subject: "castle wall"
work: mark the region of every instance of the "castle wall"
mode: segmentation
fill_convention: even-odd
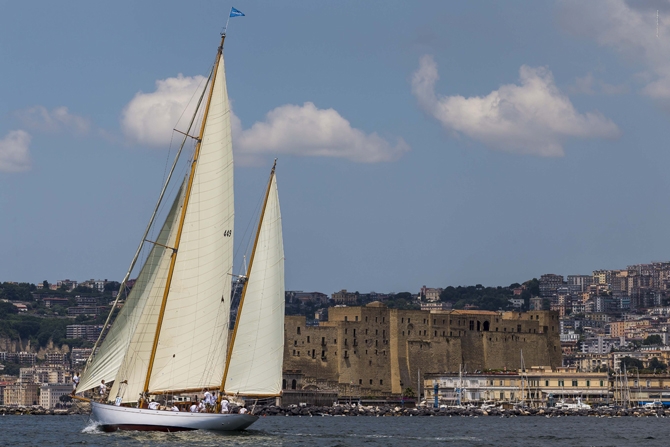
[[[285,374],[302,377],[300,387],[319,386],[323,388],[338,388],[340,395],[374,396],[399,394],[407,388],[417,389],[418,373],[458,372],[460,366],[469,371],[492,369],[516,370],[520,367],[522,351],[525,366],[560,367],[562,359],[558,334],[558,314],[549,311],[517,312],[447,311],[432,313],[427,311],[388,309],[380,303],[372,303],[364,307],[337,307],[329,309],[329,321],[316,326],[306,327],[304,316],[287,316],[285,322],[285,341],[284,364]]]

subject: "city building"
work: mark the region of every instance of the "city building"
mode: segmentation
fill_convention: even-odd
[[[357,300],[358,298],[356,293],[351,293],[344,289],[340,291],[332,294],[332,299],[335,304],[349,305],[353,305],[357,304]]]
[[[38,385],[33,383],[28,383],[19,382],[5,386],[4,393],[4,405],[9,406],[29,406],[38,405]]]
[[[62,396],[68,396],[73,390],[73,386],[69,384],[48,383],[50,384],[44,384],[40,387],[39,402],[40,406],[46,409],[52,409],[64,406],[64,402],[60,400]]]
[[[539,367],[520,371],[485,373],[475,373],[427,374],[424,380],[425,398],[427,403],[434,403],[436,389],[438,393],[438,403],[452,405],[459,402],[464,405],[468,403],[525,403],[526,405],[551,406],[561,401],[573,401],[580,398],[587,402],[598,403],[608,402],[612,396],[607,373],[580,372],[573,368],[560,368],[555,371]]]

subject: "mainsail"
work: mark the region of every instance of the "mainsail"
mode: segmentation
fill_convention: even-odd
[[[258,396],[280,395],[281,385],[284,339],[284,257],[280,208],[276,180],[276,176],[272,175],[265,207],[254,252],[253,261],[240,311],[236,323],[235,337],[231,355],[228,373],[224,387],[225,393]]]
[[[148,391],[162,391],[200,387],[216,387],[220,383],[226,358],[233,259],[233,226],[234,214],[232,141],[230,115],[223,59],[221,56],[214,81],[212,97],[204,126],[202,142],[186,214],[168,299]]]

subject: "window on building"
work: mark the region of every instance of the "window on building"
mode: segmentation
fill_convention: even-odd
[[[355,316],[355,321],[358,321],[358,316]]]
[[[547,380],[545,380],[545,387],[548,387],[549,385],[549,381]]]
[[[577,380],[573,380],[572,382],[572,386],[575,387],[579,386],[578,385],[578,381]]]
[[[384,380],[380,379],[380,385],[383,385],[383,381]]]
[[[375,321],[377,324],[378,321],[378,317],[375,317]]]
[[[603,387],[604,385],[604,381],[601,380],[600,382],[600,386]]]
[[[325,337],[322,337],[322,342],[321,340],[322,345],[325,345],[326,343]]]
[[[299,327],[297,327],[297,334],[300,335],[301,333],[301,328]]]
[[[587,380],[586,382],[586,386],[589,387],[590,387],[590,380]]]
[[[307,336],[307,343],[310,343],[310,336]]]
[[[518,324],[517,327],[517,332],[521,332],[522,330],[522,328],[520,324]]]
[[[348,334],[348,330],[346,327],[344,333],[347,334]]]
[[[437,324],[436,321],[438,320],[434,319],[433,324],[436,325]]]
[[[321,355],[322,358],[325,358],[325,350],[322,350]]]
[[[652,381],[648,380],[646,382],[646,387],[649,388],[651,387],[651,382]]]
[[[410,323],[410,319],[408,316],[408,325]]]
[[[469,324],[469,328],[470,330],[474,330],[474,320],[470,320]]]
[[[355,338],[356,334],[356,329],[353,329],[353,335]]]
[[[559,380],[558,382],[558,386],[560,387],[564,387],[564,382],[563,380]]]
[[[373,382],[373,379],[369,379],[369,382],[371,386]]]
[[[368,321],[368,317],[366,315],[365,319],[366,323]]]
[[[404,318],[405,317],[401,318],[401,323],[404,323]]]
[[[362,379],[359,379],[359,385],[362,385]]]
[[[345,322],[348,321],[348,316],[345,316],[344,319]]]

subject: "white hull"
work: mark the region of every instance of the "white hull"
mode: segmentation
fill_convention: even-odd
[[[131,408],[91,402],[92,406],[91,418],[99,424],[104,431],[130,430],[161,431],[207,430],[220,431],[236,431],[245,429],[258,419],[258,416],[246,414],[225,414],[178,412]]]

